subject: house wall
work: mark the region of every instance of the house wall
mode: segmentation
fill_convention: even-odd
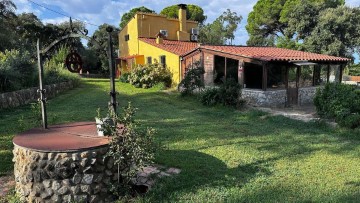
[[[166,39],[171,40],[178,40],[178,32],[180,29],[180,24],[179,19],[169,18],[165,16],[160,15],[156,14],[148,14],[138,13],[137,15],[136,13],[139,33],[139,37],[154,38],[155,38],[156,34],[158,34],[160,30],[166,30],[168,31],[168,35]],[[186,21],[186,31],[187,33],[191,33],[191,29],[193,28],[197,28],[199,24],[195,21]],[[190,36],[186,39],[181,39],[181,41],[190,41]]]
[[[173,83],[178,84],[180,81],[180,60],[179,56],[161,49],[153,46],[145,42],[141,41],[139,41],[139,46],[140,54],[144,56],[143,57],[144,62],[147,57],[152,57],[152,62],[155,63],[154,59],[155,59],[159,62],[160,62],[160,58],[158,58],[162,55],[166,55],[166,64],[167,68],[171,71]]]
[[[129,55],[134,55],[138,54],[138,42],[139,44],[138,36],[138,30],[137,15],[135,15],[133,19],[129,21],[129,22],[119,33],[119,43],[120,57],[131,56]],[[129,34],[129,40],[127,41],[125,41],[125,35],[126,35]]]

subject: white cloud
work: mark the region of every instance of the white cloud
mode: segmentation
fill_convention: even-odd
[[[64,22],[69,21],[69,18],[65,17],[58,17],[56,18],[42,19],[42,22],[45,24],[50,24],[48,23],[53,24],[59,24]]]

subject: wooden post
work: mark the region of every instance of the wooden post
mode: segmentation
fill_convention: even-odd
[[[313,66],[313,73],[312,82],[312,86],[315,86],[315,79],[316,77],[315,78],[316,72],[315,74],[316,70],[315,72],[316,69],[314,64]]]
[[[340,70],[339,75],[339,83],[342,83],[343,71],[343,66],[342,63],[339,67],[339,72]]]
[[[244,62],[240,60],[238,62],[238,82],[243,88],[244,82]]]
[[[227,76],[227,59],[225,56],[225,73],[224,71],[225,78],[224,78],[226,82]]]
[[[330,64],[328,64],[327,67],[327,83],[329,83],[330,77]]]
[[[267,62],[266,64],[265,62],[262,67],[263,68],[263,72],[262,85],[262,90],[265,91],[266,91],[267,87],[267,78],[268,70],[267,72],[268,66]]]
[[[301,66],[299,66],[297,67],[296,78],[296,88],[298,89],[299,88],[299,84],[301,71]]]

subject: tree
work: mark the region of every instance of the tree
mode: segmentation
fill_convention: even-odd
[[[0,18],[9,18],[17,16],[15,14],[16,7],[14,3],[10,0],[0,0]]]
[[[204,12],[202,8],[196,5],[190,4],[188,4],[187,7],[187,14],[186,16],[187,20],[191,20],[199,22],[201,25],[206,20],[207,16],[204,15]],[[162,15],[164,15],[170,18],[178,18],[178,11],[179,9],[177,5],[174,5],[166,7],[159,13]]]
[[[134,8],[129,11],[130,12],[125,13],[122,15],[121,20],[119,25],[120,29],[124,28],[131,19],[131,17],[132,19],[137,12],[151,13],[155,13],[155,11],[153,10],[151,10],[143,6],[140,7]]]
[[[351,8],[344,6],[340,6],[336,8],[329,8],[320,12],[317,24],[311,32],[309,36],[304,39],[303,48],[306,50],[318,53],[321,53],[338,56],[352,57],[352,55],[360,46],[360,7]]]
[[[250,12],[246,28],[249,34],[249,39],[247,43],[249,45],[274,45],[277,41],[279,37],[284,37],[291,40],[289,42],[294,44],[308,36],[317,23],[317,17],[320,12],[321,11],[327,8],[333,8],[344,4],[344,0],[259,0],[255,5],[252,12]],[[281,38],[282,42],[284,42]]]
[[[239,23],[241,22],[242,18],[241,16],[238,16],[236,12],[231,12],[231,10],[227,8],[227,11],[223,12],[223,14],[216,19],[213,23],[209,23],[200,27],[199,40],[202,43],[210,44],[215,45],[221,45],[226,44],[227,40],[231,44],[233,39],[235,38],[234,33],[236,30]]]
[[[101,68],[103,72],[105,72],[109,71],[108,62],[107,50],[108,46],[108,33],[106,30],[109,26],[113,28],[112,36],[113,44],[113,50],[114,52],[112,53],[115,57],[116,53],[115,53],[118,48],[118,43],[119,45],[118,39],[118,35],[119,29],[115,27],[105,23],[101,25],[100,25],[98,29],[94,32],[93,36],[100,45],[100,48],[96,47],[95,44],[90,41],[88,42],[88,46],[91,50],[96,51],[97,54],[101,63]]]

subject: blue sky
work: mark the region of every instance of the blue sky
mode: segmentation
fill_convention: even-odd
[[[165,7],[167,6],[181,3],[198,5],[204,9],[205,15],[207,15],[207,22],[211,22],[219,16],[228,8],[236,12],[243,17],[243,19],[235,35],[234,44],[241,45],[245,45],[248,38],[248,35],[245,28],[247,16],[257,1],[258,0],[225,0],[221,1],[217,0],[172,0],[168,1],[150,0],[30,0],[64,14],[89,23],[99,25],[106,23],[118,26],[121,16],[126,12],[135,7],[144,6],[156,11],[158,13]],[[47,10],[34,4],[27,0],[13,0],[17,7],[17,13],[28,12],[35,13],[44,23],[58,23],[68,21],[68,18],[59,14]],[[350,6],[360,6],[360,0],[347,0],[346,4]],[[95,31],[97,26],[87,25],[90,35]],[[359,61],[359,57],[357,55],[357,61]]]

